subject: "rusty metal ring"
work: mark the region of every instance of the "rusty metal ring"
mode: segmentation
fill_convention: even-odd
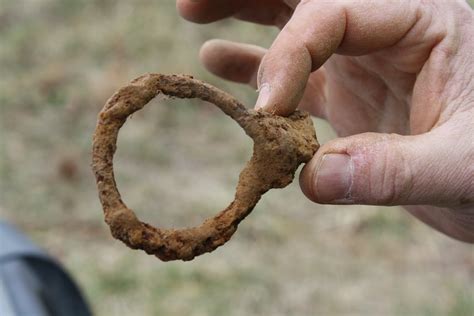
[[[212,251],[229,240],[236,230],[238,225],[253,209],[263,194],[271,188],[281,188],[287,186],[293,179],[295,171],[300,164],[309,161],[319,147],[311,119],[306,113],[296,111],[288,117],[282,117],[267,113],[248,110],[238,101],[230,95],[208,84],[185,75],[147,74],[134,79],[130,84],[118,90],[107,102],[99,114],[96,128],[93,139],[92,166],[96,178],[100,200],[102,204],[106,222],[110,227],[112,235],[134,249],[142,249],[164,261],[173,260],[192,260],[195,256]],[[159,94],[180,98],[197,98],[213,103],[239,124],[254,141],[254,148],[252,157],[240,174],[234,201],[214,217],[204,221],[200,226],[180,229],[168,229],[156,228],[139,220],[134,213],[122,200],[114,179],[113,160],[119,130],[131,114],[143,108],[148,102]]]

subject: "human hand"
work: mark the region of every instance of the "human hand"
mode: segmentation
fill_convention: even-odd
[[[258,47],[217,40],[206,42],[201,51],[201,59],[210,71],[226,79],[247,83],[260,89],[256,108],[286,116],[298,107],[329,121],[340,137],[324,144],[303,170],[300,177],[301,188],[307,197],[318,203],[345,204],[401,205],[424,222],[457,239],[474,242],[474,80],[474,13],[464,1],[450,0],[415,1],[411,0],[386,1],[264,0],[259,1],[239,0],[178,0],[177,5],[181,15],[192,21],[205,23],[231,16],[257,23],[280,26],[281,31],[268,51]]]

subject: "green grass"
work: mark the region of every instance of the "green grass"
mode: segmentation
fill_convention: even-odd
[[[6,0],[0,7],[0,216],[16,224],[52,254],[61,260],[77,279],[96,313],[102,315],[467,315],[474,313],[472,301],[474,259],[471,247],[448,239],[418,223],[399,209],[360,206],[340,207],[315,205],[306,200],[295,183],[286,189],[273,191],[266,195],[229,243],[216,251],[186,263],[163,263],[138,251],[132,251],[111,237],[103,219],[89,163],[91,140],[97,113],[108,97],[124,83],[145,72],[190,73],[229,91],[250,106],[257,95],[252,89],[222,81],[205,72],[196,57],[200,46],[205,40],[216,37],[269,46],[278,30],[229,20],[214,25],[196,26],[177,18],[173,1],[50,0],[22,1]],[[183,226],[196,224],[225,206],[231,200],[238,173],[251,151],[251,144],[240,128],[211,105],[196,102],[169,100],[161,102],[155,101],[143,111],[135,114],[121,132],[116,164],[117,179],[125,200],[144,219],[161,226]],[[318,120],[316,128],[322,142],[334,136],[326,124]]]

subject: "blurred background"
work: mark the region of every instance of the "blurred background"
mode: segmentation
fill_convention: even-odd
[[[201,256],[190,262],[162,262],[140,251],[133,251],[112,238],[104,222],[90,165],[91,139],[98,111],[115,90],[142,73],[151,72],[192,74],[229,92],[249,106],[253,105],[257,93],[248,87],[225,82],[207,73],[196,59],[200,45],[207,39],[220,38],[245,42],[268,47],[277,33],[276,29],[230,20],[208,25],[194,25],[178,18],[173,0],[114,1],[110,0],[1,0],[0,9],[0,217],[16,225],[66,266],[76,279],[97,315],[435,315],[466,316],[474,314],[474,255],[472,246],[455,241],[428,228],[397,207],[325,206],[310,203],[300,191],[297,181],[285,189],[267,193],[228,244],[211,253]],[[124,199],[142,219],[159,226],[177,227],[197,224],[226,206],[232,199],[238,174],[251,152],[251,142],[237,125],[213,106],[199,101],[155,100],[151,105],[134,115],[121,132],[116,159],[116,177]],[[315,120],[318,137],[322,143],[335,136],[323,121]]]

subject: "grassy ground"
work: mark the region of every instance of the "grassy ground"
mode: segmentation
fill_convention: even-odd
[[[143,72],[172,72],[191,73],[229,91],[250,105],[255,101],[255,92],[248,88],[224,82],[206,73],[196,59],[200,43],[214,37],[238,40],[268,46],[277,30],[232,21],[206,26],[195,26],[177,18],[172,0],[113,1],[109,0],[27,1],[2,0],[0,10],[0,216],[16,224],[64,264],[77,279],[97,315],[438,315],[465,316],[474,314],[474,259],[473,248],[440,235],[414,220],[400,209],[362,206],[343,207],[315,205],[306,200],[295,183],[285,190],[273,191],[266,195],[229,243],[218,250],[187,263],[163,263],[140,252],[133,251],[112,239],[102,217],[89,164],[91,138],[97,112],[113,91]],[[116,166],[118,182],[125,199],[143,219],[165,226],[182,226],[196,224],[231,201],[238,172],[250,153],[250,142],[239,128],[212,106],[198,102],[155,101],[153,105],[134,116],[121,133]],[[316,121],[319,138],[324,141],[334,136],[322,121]]]

